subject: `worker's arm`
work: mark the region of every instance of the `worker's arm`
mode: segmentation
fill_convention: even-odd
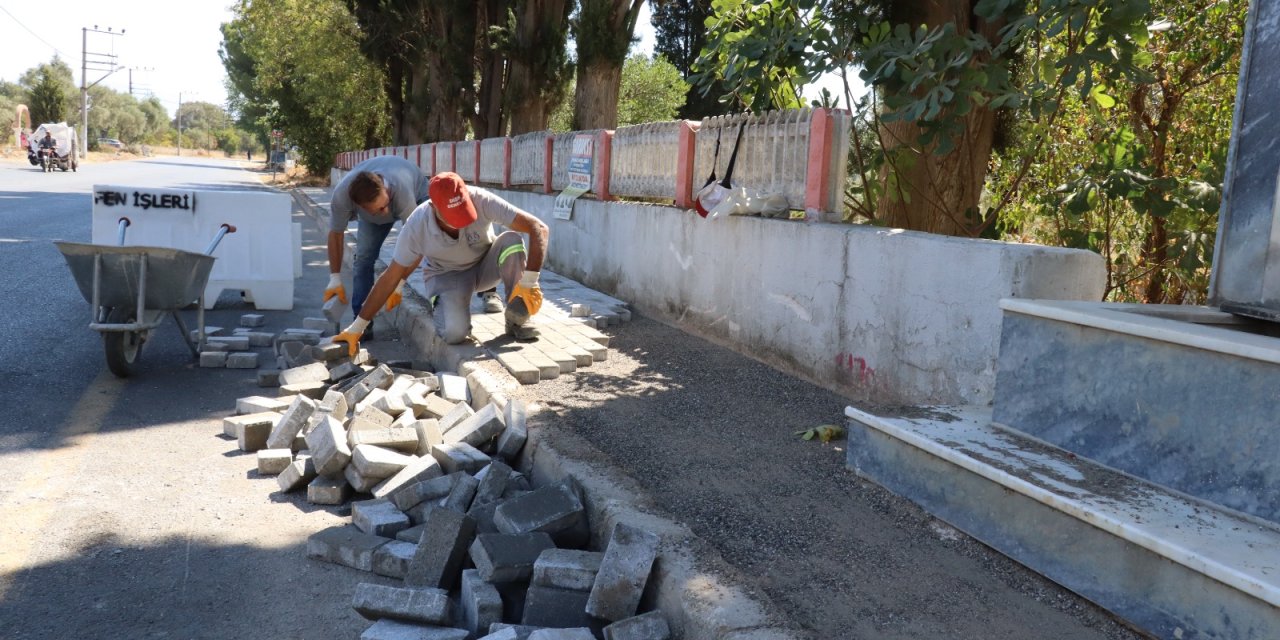
[[[362,306],[359,316],[341,333],[331,340],[336,343],[343,342],[348,343],[349,353],[354,358],[358,349],[358,343],[365,329],[390,296],[408,276],[412,274],[421,262],[421,258],[417,258],[412,264],[407,266],[393,260],[387,269],[380,275]]]
[[[341,278],[342,261],[344,253],[345,243],[344,233],[331,230],[328,234],[327,244],[330,270],[330,277],[323,295],[323,300],[327,301],[336,295],[343,304],[347,304],[347,298]]]
[[[527,234],[530,238],[526,263],[526,271],[540,271],[544,260],[549,238],[549,229],[545,223],[527,212],[519,211],[510,226],[512,230]]]

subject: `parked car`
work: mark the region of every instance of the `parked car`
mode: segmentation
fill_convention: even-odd
[[[100,147],[112,147],[119,151],[123,149],[124,145],[120,140],[112,138],[107,138],[103,137],[98,139],[97,142]]]

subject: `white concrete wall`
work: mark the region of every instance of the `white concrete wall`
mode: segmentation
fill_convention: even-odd
[[[572,221],[555,220],[550,214],[554,196],[515,191],[497,191],[513,203],[535,214],[551,227],[550,269],[630,302],[635,308],[847,395],[888,403],[986,403],[992,401],[1001,322],[1000,298],[1099,300],[1104,290],[1105,270],[1101,256],[1084,251],[948,237],[872,227],[745,218],[709,222],[671,207],[578,200]]]

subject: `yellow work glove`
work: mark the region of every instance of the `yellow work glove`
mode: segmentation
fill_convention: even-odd
[[[389,295],[385,305],[385,310],[389,312],[390,311],[401,304],[403,298],[402,291],[405,282],[402,280],[393,292]]]
[[[344,286],[342,282],[340,273],[331,273],[329,282],[324,292],[322,301],[326,302],[332,297],[337,296],[342,304],[346,304],[348,301],[346,295]]]
[[[332,343],[346,343],[348,346],[349,356],[354,358],[358,351],[359,342],[364,332],[370,321],[356,316],[354,321],[342,332],[336,335],[332,339]]]
[[[536,271],[524,271],[520,280],[509,294],[508,305],[518,297],[522,299],[530,316],[537,314],[543,301],[543,297],[538,280],[540,272]]]

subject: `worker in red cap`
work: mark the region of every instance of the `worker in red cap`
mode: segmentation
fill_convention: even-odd
[[[462,343],[471,332],[470,301],[472,294],[494,288],[501,280],[508,298],[505,315],[507,333],[519,340],[536,340],[536,332],[526,323],[541,308],[542,296],[538,278],[548,245],[549,229],[542,221],[483,188],[469,187],[456,173],[446,172],[435,176],[429,182],[429,201],[415,208],[398,235],[393,261],[378,278],[358,316],[333,342],[346,342],[354,357],[361,335],[386,300],[421,263],[436,332],[448,344]],[[495,236],[493,224],[503,225],[509,230]],[[530,237],[527,248],[522,233]]]

